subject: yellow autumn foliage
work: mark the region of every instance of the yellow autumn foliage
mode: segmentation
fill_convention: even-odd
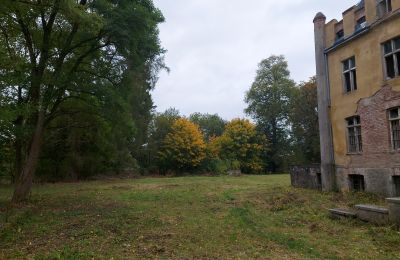
[[[192,169],[200,165],[206,156],[206,144],[204,143],[203,136],[197,125],[184,118],[180,118],[175,121],[172,126],[170,131],[165,138],[161,149],[159,152],[159,157],[163,162],[164,166],[172,170],[185,170]]]
[[[234,119],[226,125],[225,130],[222,136],[212,141],[212,149],[215,153],[218,147],[220,157],[234,161],[239,161],[241,170],[248,173],[257,173],[262,171],[263,167],[261,156],[264,146],[267,141],[265,137],[258,134],[255,125],[246,119]]]

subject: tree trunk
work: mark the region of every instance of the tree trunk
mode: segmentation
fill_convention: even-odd
[[[31,140],[28,152],[27,157],[21,171],[20,175],[17,180],[12,200],[12,203],[19,203],[27,199],[30,193],[33,181],[34,173],[35,173],[39,158],[42,143],[41,145],[42,136],[44,125],[44,112],[40,111],[37,116],[36,125],[35,130],[31,139]]]

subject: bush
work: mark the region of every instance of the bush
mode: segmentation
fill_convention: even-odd
[[[173,124],[170,131],[165,138],[162,146],[159,152],[159,157],[161,161],[162,165],[165,170],[191,171],[199,167],[206,157],[206,146],[203,140],[203,136],[197,125],[184,118],[176,120]]]

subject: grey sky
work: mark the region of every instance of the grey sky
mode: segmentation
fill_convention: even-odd
[[[194,112],[211,113],[217,113],[226,119],[244,116],[243,110],[246,106],[244,102],[244,96],[253,81],[258,63],[263,59],[273,54],[282,54],[286,56],[293,79],[298,82],[306,80],[315,74],[313,35],[313,27],[312,20],[318,11],[323,11],[329,20],[335,18],[340,19],[342,12],[355,3],[355,1],[289,0],[155,0],[155,4],[164,14],[166,22],[160,26],[160,35],[163,47],[168,50],[165,61],[172,71],[168,74],[163,72],[153,94],[154,101],[158,112],[170,107],[176,107],[183,115],[188,115]]]

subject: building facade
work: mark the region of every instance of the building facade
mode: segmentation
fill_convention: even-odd
[[[318,13],[314,20],[318,91],[321,147],[321,170],[323,190],[338,190],[342,191],[359,190],[376,193],[385,196],[400,196],[400,0],[365,0],[343,12],[343,19],[326,22],[326,18],[322,13]]]

